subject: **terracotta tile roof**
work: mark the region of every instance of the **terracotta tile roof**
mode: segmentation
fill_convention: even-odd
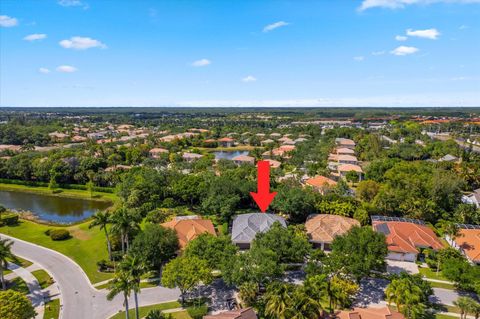
[[[339,154],[355,154],[355,151],[351,149],[347,148],[343,148],[339,147],[340,148],[336,148],[336,153]]]
[[[234,141],[234,139],[227,137],[225,137],[218,140],[220,142],[230,142]]]
[[[405,253],[418,253],[417,247],[420,248],[431,248],[437,251],[445,246],[442,243],[434,233],[433,230],[426,226],[408,222],[394,221],[374,221],[373,226],[376,231],[384,233],[386,237],[387,246],[390,251]]]
[[[375,308],[371,308],[355,308],[351,311],[341,311],[336,314],[336,317],[342,319],[406,319],[401,313],[391,310],[387,307]]]
[[[270,167],[275,168],[279,168],[281,166],[281,162],[275,160],[269,159],[265,159],[265,161],[269,162],[270,166]]]
[[[189,241],[193,240],[201,234],[205,233],[209,233],[216,236],[215,230],[213,224],[210,220],[205,219],[201,219],[199,217],[192,219],[183,219],[177,218],[171,221],[161,224],[164,227],[174,229],[177,233],[178,238],[181,249],[184,249]]]
[[[255,158],[247,155],[239,155],[232,158],[233,161],[248,162],[254,162],[255,160]]]
[[[353,171],[361,173],[363,172],[362,168],[360,166],[352,164],[342,164],[337,167],[337,170],[340,172],[346,172]]]
[[[167,149],[159,148],[154,148],[150,150],[149,153],[153,154],[158,153],[168,153],[168,150]]]
[[[257,319],[257,316],[252,308],[247,308],[243,309],[223,312],[215,315],[208,315],[203,317],[203,319]]]
[[[480,263],[480,229],[460,229],[459,236],[455,238],[455,242],[464,252],[470,260],[476,263]]]
[[[335,141],[337,144],[342,145],[355,146],[355,142],[353,140],[344,138],[336,138]]]
[[[317,188],[329,187],[334,186],[338,183],[337,182],[329,178],[322,176],[316,176],[313,178],[311,178],[305,181],[306,184]]]
[[[324,243],[331,243],[335,237],[343,234],[355,226],[360,226],[360,224],[357,220],[350,218],[336,215],[322,214],[315,214],[309,216],[305,224],[306,230],[309,237],[311,241],[315,242]]]
[[[337,155],[337,160],[340,161],[341,161],[358,162],[357,158],[355,156],[349,155]]]

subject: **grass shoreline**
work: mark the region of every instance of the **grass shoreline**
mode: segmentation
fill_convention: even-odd
[[[12,184],[0,183],[0,190],[7,191],[13,191],[29,193],[41,194],[47,196],[81,199],[114,203],[119,199],[115,194],[111,193],[100,192],[94,191],[92,197],[89,191],[83,190],[61,188],[57,188],[58,193],[53,193],[52,190],[47,187],[39,186],[31,186],[16,184]]]

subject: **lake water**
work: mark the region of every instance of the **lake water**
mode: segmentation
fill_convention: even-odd
[[[63,224],[77,222],[85,219],[89,217],[99,210],[103,210],[107,208],[111,205],[109,202],[97,201],[44,195],[32,193],[9,191],[0,191],[0,204],[9,209],[20,211],[30,211],[40,219],[45,221]]]
[[[230,160],[235,157],[241,155],[248,155],[249,153],[249,151],[217,151],[212,153],[215,155],[215,159],[225,159]]]

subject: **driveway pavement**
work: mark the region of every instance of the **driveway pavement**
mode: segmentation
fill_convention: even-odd
[[[62,307],[60,318],[69,319],[83,319],[87,318],[96,319],[105,319],[123,309],[123,300],[122,296],[117,296],[113,301],[106,301],[107,292],[103,290],[98,290],[93,287],[83,270],[71,259],[55,251],[5,235],[0,234],[0,238],[6,238],[11,239],[14,243],[12,250],[14,254],[38,264],[52,275],[60,292],[60,300]],[[180,294],[178,289],[169,289],[162,287],[144,288],[139,296],[139,303],[141,306],[154,304],[178,299]],[[129,302],[133,306],[133,296]]]
[[[406,272],[410,274],[418,274],[419,272],[418,266],[417,264],[412,262],[398,261],[390,260],[386,260],[387,262],[387,272],[391,274],[398,274],[402,272]]]

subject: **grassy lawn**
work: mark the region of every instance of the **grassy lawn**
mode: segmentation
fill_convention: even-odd
[[[10,184],[0,183],[0,190],[13,191],[17,191],[34,193],[46,195],[51,196],[64,197],[75,198],[88,199],[102,201],[109,201],[114,202],[118,199],[116,195],[112,193],[94,192],[92,197],[89,192],[85,190],[67,189],[58,188],[57,191],[61,191],[54,194],[48,187],[26,186],[27,185]]]
[[[48,287],[54,283],[54,281],[53,279],[45,270],[41,269],[39,270],[33,271],[32,274],[37,280],[39,283],[41,288],[44,289]]]
[[[97,271],[96,262],[102,259],[108,259],[104,233],[99,231],[98,228],[88,229],[88,222],[66,227],[55,227],[36,223],[29,221],[21,220],[19,224],[15,226],[4,226],[0,227],[0,232],[33,243],[55,250],[71,258],[80,265],[87,275],[92,283],[98,282],[112,278],[114,274],[108,273],[101,273]],[[48,229],[55,229],[58,228],[64,228],[70,231],[72,238],[64,241],[52,241],[44,232]]]
[[[153,305],[149,306],[141,307],[139,309],[139,313],[140,317],[145,317],[148,313],[150,311],[155,309],[162,310],[173,309],[181,307],[180,303],[176,302],[170,302]],[[122,319],[126,316],[124,311],[118,313],[111,317],[109,318],[112,319]],[[182,311],[182,314],[178,317],[173,314],[174,318],[191,319],[191,318],[186,311]],[[129,312],[130,318],[134,318],[135,314],[135,310],[133,309],[129,309]]]
[[[60,303],[59,299],[54,299],[56,300],[52,300],[45,304],[45,310],[44,314],[43,319],[58,319],[59,317],[60,307]]]
[[[25,281],[19,277],[16,277],[16,278],[12,280],[7,283],[7,289],[11,289],[15,291],[19,292],[26,295],[29,294],[29,290],[27,285]]]
[[[451,316],[442,314],[435,314],[435,319],[458,319],[458,317]]]
[[[456,289],[454,285],[453,284],[445,283],[441,283],[428,281],[434,289],[435,288],[440,288],[454,290]]]
[[[419,268],[419,272],[424,276],[431,279],[441,280],[448,281],[443,275],[441,271],[437,274],[437,272],[429,268]]]

